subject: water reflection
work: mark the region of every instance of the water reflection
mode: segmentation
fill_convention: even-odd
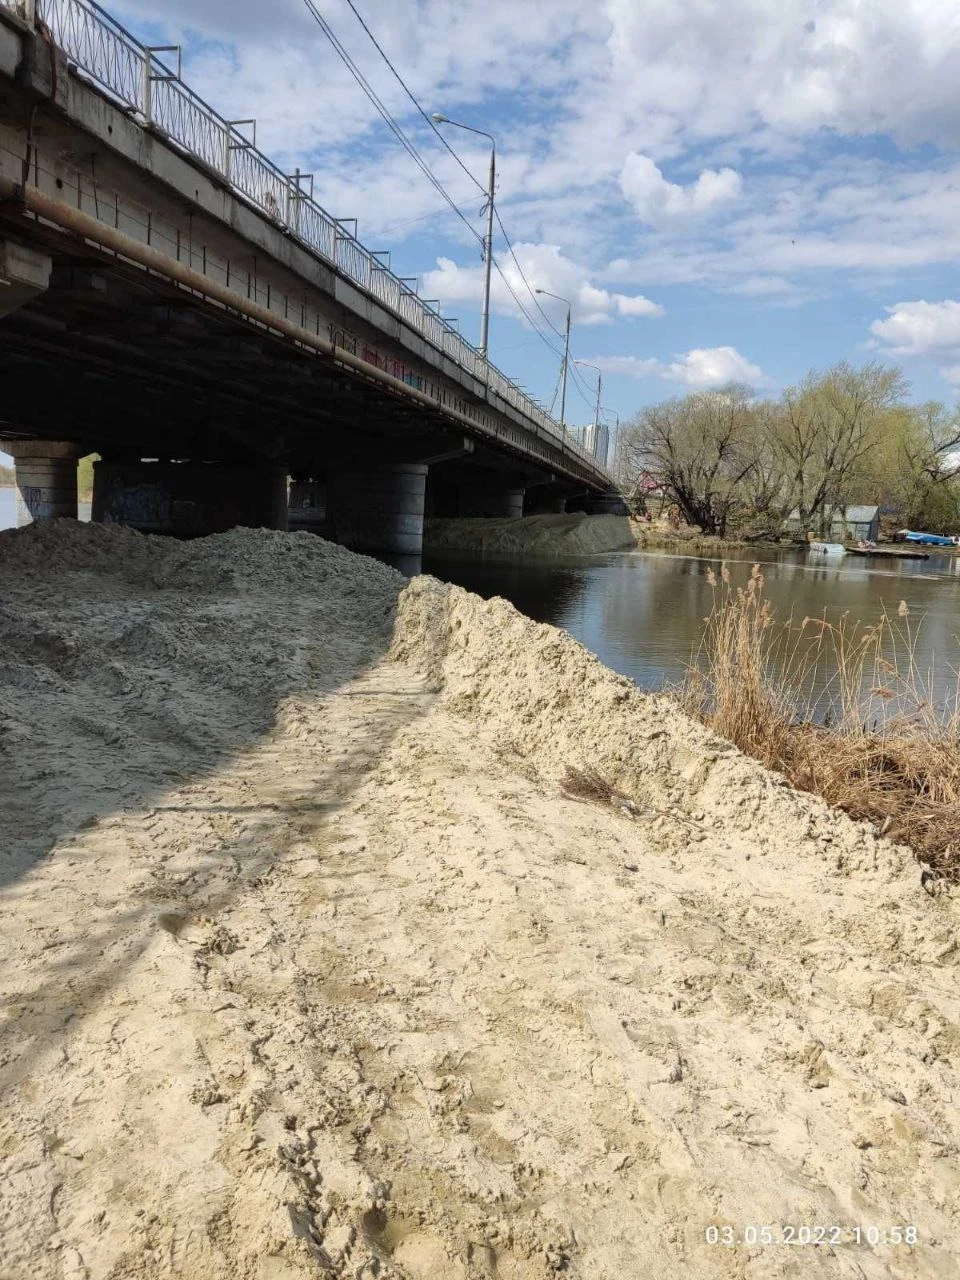
[[[451,555],[425,552],[422,558],[422,572],[462,586],[487,599],[497,595],[508,600],[529,617],[538,622],[547,622],[573,630],[570,620],[578,617],[581,626],[590,626],[589,611],[585,605],[592,586],[590,575],[584,573],[584,559],[538,561],[534,560],[492,560],[477,556]]]
[[[781,620],[823,616],[836,624],[845,613],[851,621],[876,622],[882,610],[895,617],[901,599],[909,605],[911,626],[922,621],[915,651],[921,671],[932,667],[936,697],[946,697],[955,686],[955,667],[960,657],[960,556],[933,554],[925,561],[875,561],[849,556],[832,565],[811,561],[804,549],[750,551],[744,549],[717,556],[630,551],[561,561],[511,561],[449,555],[423,555],[423,571],[459,584],[484,596],[503,595],[530,617],[564,627],[607,665],[633,679],[642,687],[656,689],[680,679],[697,645],[714,597],[705,572],[727,561],[735,583],[744,584],[754,561],[759,561],[765,577],[765,591]]]

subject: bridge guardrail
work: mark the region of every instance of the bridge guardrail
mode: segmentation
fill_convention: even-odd
[[[53,40],[91,81],[137,116],[222,177],[228,185],[312,251],[377,298],[446,355],[576,456],[603,472],[599,462],[553,419],[543,406],[500,371],[394,273],[382,263],[301,188],[300,175],[286,176],[239,131],[184,84],[179,74],[158,56],[158,52],[140,43],[93,0],[0,0],[1,4],[29,22],[40,19]]]

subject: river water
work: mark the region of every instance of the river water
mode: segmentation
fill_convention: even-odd
[[[0,487],[0,530],[16,527],[17,522],[16,513],[16,490],[11,487]],[[80,502],[78,506],[78,518],[86,523],[91,517],[91,504]]]
[[[764,548],[759,550],[729,550],[721,556],[660,551],[630,551],[564,560],[511,560],[447,554],[423,556],[422,571],[465,587],[485,597],[503,596],[531,618],[564,628],[606,664],[649,690],[680,680],[695,651],[714,598],[706,572],[727,562],[734,582],[743,584],[758,559],[765,577],[765,592],[780,619],[825,616],[834,623],[845,613],[852,620],[874,623],[883,609],[895,616],[902,599],[909,605],[911,627],[919,626],[915,653],[921,670],[933,669],[933,693],[941,701],[956,687],[955,669],[960,663],[960,555],[931,554],[929,560],[877,562],[850,556],[827,563],[812,560],[806,550]],[[15,491],[0,487],[0,529],[15,525]],[[419,572],[421,564],[400,564],[406,572]],[[80,519],[90,519],[89,504],[81,504]]]
[[[727,562],[733,584],[744,584],[754,562],[759,562],[765,579],[765,593],[780,620],[823,617],[834,624],[844,615],[871,625],[885,609],[900,626],[896,611],[903,600],[910,610],[909,626],[915,631],[917,666],[925,673],[932,667],[932,691],[938,702],[945,701],[956,687],[956,669],[960,664],[960,555],[931,555],[928,560],[875,562],[847,555],[831,563],[813,562],[807,550],[762,548],[724,551],[723,556],[649,551],[627,551],[563,561],[509,562],[461,556],[424,556],[422,570],[487,597],[500,594],[533,619],[563,627],[608,665],[649,690],[680,681],[693,656],[715,597],[706,574]],[[832,673],[825,669],[812,694],[819,696]]]

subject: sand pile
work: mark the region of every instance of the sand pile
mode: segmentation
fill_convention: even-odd
[[[659,699],[640,694],[561,633],[426,577],[413,582],[310,536],[241,531],[184,545],[110,529],[67,525],[0,535],[0,789],[4,810],[0,993],[0,1278],[286,1280],[310,1277],[538,1280],[545,1277],[944,1277],[960,1252],[960,902],[928,882],[906,853],[785,786]],[[706,1230],[732,1228],[838,1228],[835,1244],[708,1244]],[[632,799],[627,809],[565,797],[561,785],[567,766],[595,766]],[[868,1244],[868,1229],[917,1228],[920,1244]]]
[[[489,554],[521,554],[550,557],[586,555],[634,547],[636,541],[627,516],[571,514],[542,514],[519,518],[429,519],[424,524],[424,543],[427,551],[474,551]]]

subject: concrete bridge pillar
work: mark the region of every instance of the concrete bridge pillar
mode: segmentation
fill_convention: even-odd
[[[14,457],[17,494],[17,523],[20,528],[34,521],[43,521],[58,518],[77,518],[77,463],[82,451],[80,447],[70,442],[30,441],[0,441],[0,448]]]
[[[398,463],[389,465],[375,464],[363,470],[338,469],[331,474],[328,499],[332,535],[338,543],[355,551],[390,553],[396,555],[420,555],[422,548],[425,488],[428,466],[424,463]]]
[[[494,517],[522,517],[525,490],[521,488],[501,489],[492,489],[484,487],[475,488],[470,486],[463,486],[459,492],[458,512],[459,516]]]
[[[596,515],[605,514],[624,516],[630,514],[621,494],[602,494],[593,496],[586,502],[586,510],[588,514]]]
[[[215,462],[123,461],[106,459],[94,463],[93,521],[122,524],[144,532],[189,537],[222,532],[237,526],[287,530],[287,480],[285,468],[275,464],[256,466]]]
[[[291,532],[300,530],[322,534],[327,530],[327,500],[326,485],[319,481],[294,477],[290,483],[288,499],[288,528]]]

